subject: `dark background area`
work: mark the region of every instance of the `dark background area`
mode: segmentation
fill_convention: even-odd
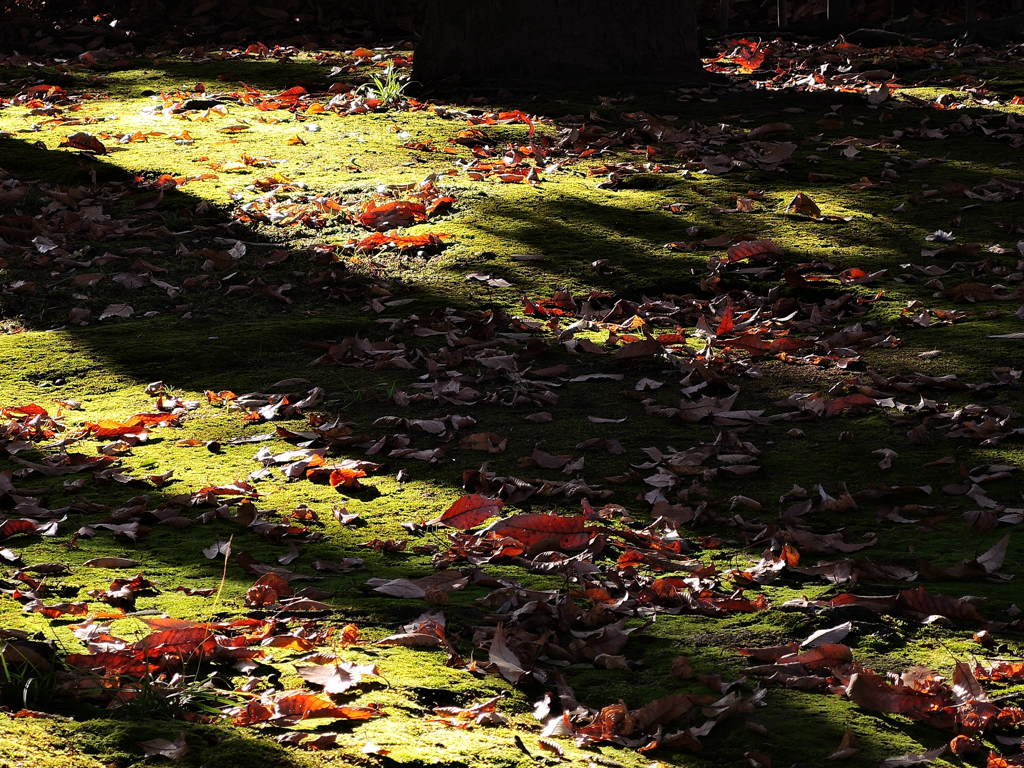
[[[0,49],[29,54],[40,48],[74,53],[106,47],[128,46],[138,51],[208,45],[230,46],[262,41],[268,44],[317,45],[359,38],[365,43],[367,31],[384,42],[417,38],[426,0],[278,0],[272,3],[243,0],[200,0],[188,3],[171,0],[0,0]],[[948,25],[952,34],[960,34],[968,16],[984,21],[1022,13],[1022,0],[932,0],[924,3],[905,0],[847,0],[848,20],[844,23],[851,28],[892,26],[902,32],[932,31]],[[704,0],[696,4],[703,33],[752,32],[768,35],[777,30],[778,6],[777,0]],[[790,28],[795,32],[835,32],[835,26],[827,24],[827,0],[788,0],[784,3]]]

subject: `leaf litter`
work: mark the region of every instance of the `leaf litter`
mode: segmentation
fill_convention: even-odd
[[[140,573],[66,596],[8,549],[14,580],[4,593],[26,612],[73,625],[84,651],[65,654],[61,690],[77,702],[117,707],[152,687],[171,691],[198,668],[231,670],[247,680],[218,693],[233,700],[216,715],[241,726],[287,728],[306,720],[364,722],[391,714],[371,698],[388,665],[345,660],[330,649],[357,647],[359,630],[336,627],[331,592],[302,584],[322,577],[287,567],[327,537],[316,509],[273,510],[263,485],[304,481],[356,499],[385,468],[457,462],[465,494],[406,525],[412,539],[371,538],[363,544],[383,557],[428,557],[437,570],[369,578],[367,591],[431,605],[429,611],[375,644],[440,650],[454,674],[497,676],[541,700],[537,747],[561,759],[567,737],[582,749],[606,743],[642,752],[700,751],[728,719],[753,720],[779,687],[843,697],[864,710],[903,715],[945,733],[954,755],[990,750],[989,765],[1009,764],[1022,710],[989,689],[1021,678],[1018,661],[955,662],[950,675],[920,665],[880,672],[859,661],[857,641],[886,619],[898,619],[907,634],[924,625],[1009,637],[1020,629],[1018,613],[907,581],[1004,583],[1010,533],[982,553],[945,566],[909,557],[862,557],[882,542],[878,532],[841,525],[841,516],[871,509],[879,524],[921,529],[951,497],[964,500],[961,525],[970,532],[1017,525],[1024,514],[1003,483],[1019,470],[1013,462],[957,468],[956,486],[892,485],[824,477],[779,499],[777,520],[763,514],[771,501],[723,493],[734,481],[766,475],[782,429],[865,429],[864,418],[896,424],[912,446],[938,441],[980,452],[1020,441],[1024,428],[1000,396],[1020,387],[1012,362],[977,377],[884,369],[877,360],[920,329],[948,329],[982,318],[975,305],[1020,299],[1012,266],[955,244],[920,256],[941,263],[899,265],[899,276],[805,255],[782,237],[751,232],[672,244],[674,251],[709,250],[690,292],[642,296],[571,287],[526,296],[516,305],[413,311],[359,259],[437,255],[454,238],[405,229],[461,214],[466,186],[450,193],[441,182],[546,184],[577,164],[610,195],[645,175],[778,173],[807,158],[808,144],[790,124],[687,126],[644,112],[621,113],[614,120],[560,123],[523,112],[464,111],[406,100],[400,111],[431,111],[457,128],[439,155],[463,152],[444,172],[354,195],[311,189],[277,172],[234,196],[234,223],[313,230],[351,226],[345,242],[314,244],[298,278],[273,277],[280,256],[237,240],[182,236],[172,251],[156,210],[168,189],[213,179],[158,176],[104,185],[90,201],[50,183],[4,176],[2,190],[32,218],[3,224],[3,257],[16,275],[4,292],[42,297],[48,278],[72,282],[84,298],[57,323],[117,322],[181,298],[302,303],[312,285],[327,285],[331,298],[353,301],[369,290],[376,324],[318,343],[314,366],[416,373],[384,399],[390,412],[371,421],[335,412],[328,392],[296,382],[270,393],[209,389],[206,403],[164,397],[132,415],[76,417],[64,405],[12,404],[1,410],[0,447],[10,459],[0,476],[1,537],[15,546],[45,538],[112,540],[127,555],[157,527],[225,526],[241,539],[287,550],[275,565],[211,535],[206,557],[252,576],[239,615],[206,621],[135,615],[136,603],[173,588]],[[728,617],[776,612],[806,614],[820,628],[786,645],[740,650],[757,664],[698,675],[701,688],[636,702],[579,702],[563,669],[639,670],[632,647],[658,616]],[[131,468],[132,451],[219,408],[234,420],[236,446],[255,439],[244,430],[265,423],[276,446],[257,449],[251,476],[155,495],[173,476]],[[706,66],[749,77],[767,67],[768,79],[735,82],[736,90],[841,91],[894,115],[905,102],[894,79],[831,67],[805,72],[801,43],[738,41]],[[626,387],[614,406],[660,426],[638,451],[614,437],[584,436],[558,449],[526,446],[480,406],[557,416],[573,393],[615,381]],[[216,95],[199,88],[160,97],[167,119],[215,122],[243,109],[340,119],[386,108],[352,89],[326,96],[297,85],[271,94],[249,87]],[[946,127],[908,126],[901,138],[929,140],[965,135],[1019,145],[1014,113],[996,111]],[[71,476],[146,491],[123,506],[76,502],[30,484]],[[431,709],[431,721],[446,727],[503,726],[498,697]],[[96,131],[67,134],[66,148],[97,155],[164,136]],[[275,648],[310,655],[293,669],[313,690],[289,688],[266,677]],[[1010,178],[946,192],[992,204],[1019,200],[1024,189]],[[70,218],[109,243],[145,236],[129,256],[80,250]],[[837,227],[846,224],[802,192],[781,204],[783,214]],[[73,91],[26,86],[6,109],[77,103]],[[789,370],[806,388],[759,399],[743,391],[776,370]],[[828,147],[849,162],[891,147],[882,139],[836,140]],[[925,288],[889,323],[876,311],[896,285]],[[251,173],[278,165],[272,157],[244,153],[213,171]],[[282,742],[316,750],[338,745],[338,733],[282,733]],[[878,444],[866,461],[897,473],[914,455]],[[483,126],[525,126],[527,144],[494,147]],[[182,737],[140,743],[143,753],[177,759],[189,749]],[[452,594],[471,589],[487,613],[467,624]],[[105,281],[145,298],[111,303],[87,292]],[[137,559],[110,555],[89,559],[80,568],[137,568],[145,553]],[[518,453],[514,462],[476,467],[462,451]],[[104,212],[139,192],[152,195],[129,220]],[[926,243],[958,244],[956,222],[936,221]],[[149,634],[123,638],[97,621],[142,621]],[[741,543],[748,562],[719,567],[723,539]],[[344,558],[312,569],[342,574],[365,567],[361,558]],[[861,749],[849,730],[828,759],[850,759]],[[751,192],[716,214],[758,212]],[[775,602],[773,583],[814,594]],[[258,129],[248,121],[221,125],[226,136]],[[646,160],[590,157],[639,150]],[[23,658],[36,651],[17,637]],[[842,56],[867,55],[854,44]],[[619,455],[618,475],[604,468]],[[195,141],[184,129],[173,142]],[[863,583],[869,594],[843,591]]]

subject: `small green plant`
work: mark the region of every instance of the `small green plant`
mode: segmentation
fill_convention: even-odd
[[[56,680],[56,673],[50,646],[45,643],[19,639],[6,639],[0,645],[0,704],[11,708],[38,709],[45,708],[53,697]]]
[[[401,106],[405,98],[405,91],[409,84],[408,76],[396,70],[392,62],[380,72],[370,76],[370,82],[363,85],[364,94],[369,98],[377,98],[385,108],[393,108]]]
[[[140,678],[125,678],[122,684],[121,695],[122,704],[118,707],[122,712],[143,715],[150,718],[174,719],[189,715],[197,715],[216,718],[221,717],[226,708],[236,706],[238,702],[229,691],[220,688],[214,675],[198,675],[176,674],[169,677],[158,675],[147,675]]]

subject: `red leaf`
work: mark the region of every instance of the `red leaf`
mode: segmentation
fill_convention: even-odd
[[[859,393],[856,393],[827,401],[825,405],[825,416],[834,416],[849,410],[857,410],[869,407],[874,407],[878,405],[875,399]]]
[[[586,546],[590,538],[590,533],[584,526],[586,518],[581,515],[563,517],[558,515],[537,513],[518,515],[495,522],[482,533],[514,538],[531,549],[577,549]]]
[[[1017,681],[1024,680],[1024,662],[1000,662],[995,664],[990,668],[986,670],[980,667],[976,667],[974,671],[976,677],[980,680],[1007,681]]]
[[[108,674],[122,676],[131,679],[141,679],[151,674],[154,670],[153,665],[131,651],[120,651],[92,654],[69,654],[65,660],[70,666],[82,669],[101,670]]]
[[[135,643],[133,647],[137,650],[144,651],[146,656],[154,658],[189,655],[196,653],[207,653],[212,652],[216,645],[212,629],[204,625],[197,625],[180,629],[167,629],[150,634]]]
[[[720,336],[730,332],[735,326],[733,318],[733,309],[732,305],[728,305],[723,312],[722,317],[715,332],[716,336]]]
[[[479,494],[471,494],[463,496],[450,506],[443,514],[427,523],[429,525],[443,525],[463,530],[471,529],[487,519],[497,514],[504,504],[503,500],[490,498]]]
[[[712,59],[705,60],[708,69],[715,71],[728,71],[727,67],[721,65],[728,64],[736,66],[741,73],[749,74],[761,67],[767,57],[761,43],[743,39],[729,42],[735,47],[732,51],[722,54]]]
[[[448,235],[437,235],[429,233],[417,235],[395,235],[376,232],[357,240],[350,240],[345,245],[361,253],[366,253],[388,248],[392,248],[401,253],[413,250],[421,250],[431,253],[440,252],[446,245],[442,239]]]
[[[11,407],[0,409],[0,413],[4,416],[48,416],[47,410],[40,406],[34,403],[30,403],[26,405]]]
[[[773,355],[783,352],[788,352],[813,345],[812,342],[793,337],[784,337],[771,340],[766,340],[757,333],[751,333],[743,334],[728,341],[728,345],[745,349],[751,353]]]
[[[394,199],[387,196],[377,195],[368,200],[356,211],[349,214],[353,221],[366,227],[381,232],[399,227],[404,227],[425,221],[430,217],[451,207],[455,201],[454,197],[442,195],[433,184],[428,183],[419,187],[404,199]]]
[[[62,98],[66,96],[67,92],[63,87],[56,85],[41,84],[40,85],[31,86],[26,89],[26,93],[34,98],[46,99],[55,98]]]
[[[36,525],[33,521],[24,519],[11,519],[0,522],[0,539],[5,539],[17,535],[36,532]]]
[[[742,612],[753,612],[766,610],[770,607],[767,599],[764,594],[760,594],[753,600],[740,597],[699,597],[697,601],[700,605],[707,606],[717,611]]]
[[[565,292],[558,292],[551,298],[532,301],[524,297],[524,314],[536,316],[565,316],[575,311],[575,306],[571,296]]]
[[[24,605],[24,610],[28,612],[39,613],[48,618],[54,619],[67,615],[79,616],[87,614],[89,611],[87,602],[67,602],[50,605],[43,605],[38,599]]]
[[[839,276],[841,282],[845,283],[867,277],[869,275],[863,269],[856,267],[851,267],[842,271]]]
[[[407,227],[415,223],[425,221],[427,217],[426,208],[423,203],[400,200],[392,200],[379,203],[371,199],[365,203],[359,213],[354,217],[357,222],[370,229],[385,230],[401,227]]]

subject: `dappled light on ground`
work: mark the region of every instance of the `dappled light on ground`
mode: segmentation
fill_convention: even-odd
[[[188,765],[518,765],[586,761],[612,765],[873,764],[901,755],[1019,755],[1019,609],[1021,413],[1022,197],[1015,159],[1024,141],[1024,91],[1007,50],[912,46],[879,49],[732,42],[708,62],[722,82],[658,93],[435,101],[406,87],[409,52],[393,49],[221,55],[65,65],[11,59],[0,84],[0,461],[3,756],[42,766],[135,765],[157,755]]]

